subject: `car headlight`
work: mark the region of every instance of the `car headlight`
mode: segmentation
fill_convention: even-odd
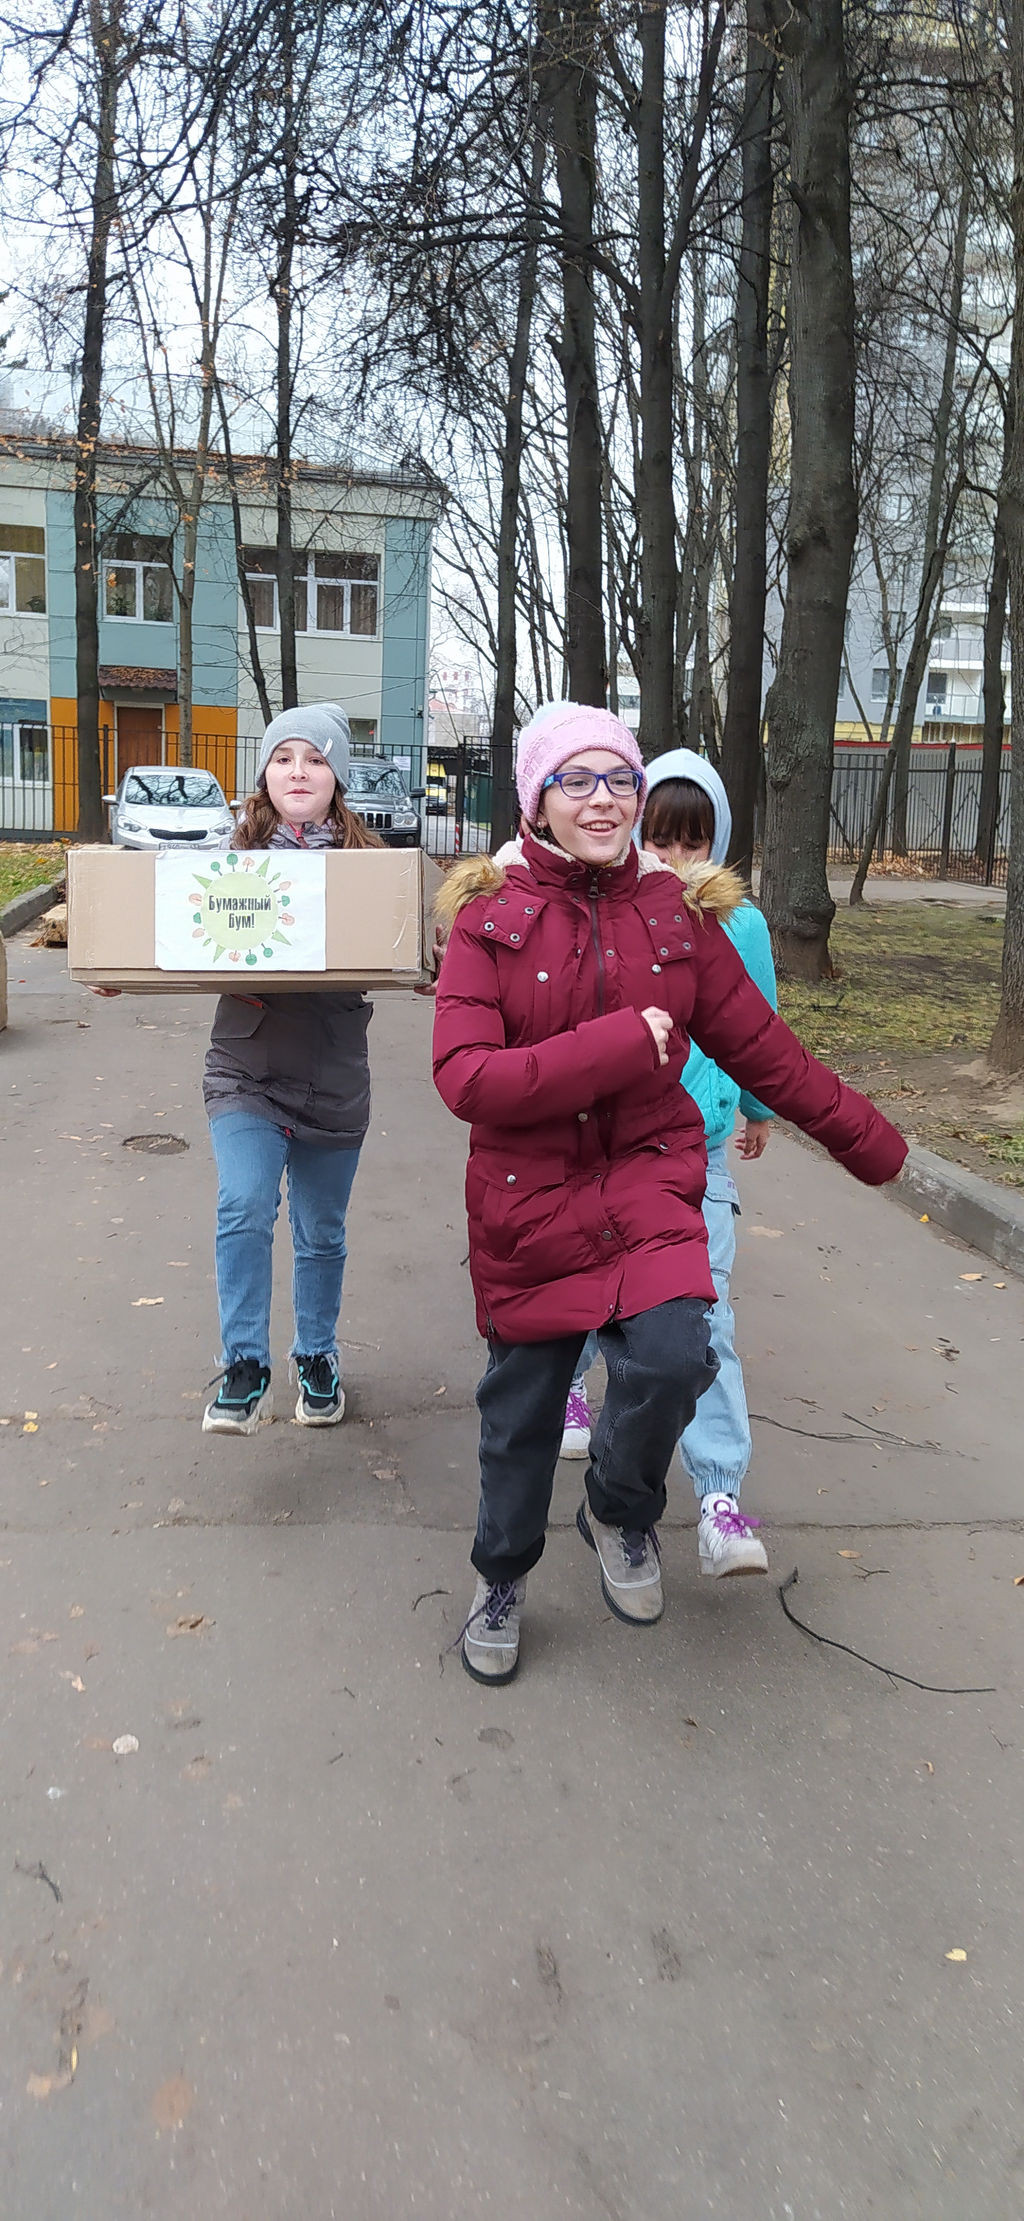
[[[120,830],[124,832],[136,833],[141,832],[143,828],[140,822],[131,818],[125,817],[120,820]]]
[[[392,821],[394,827],[401,829],[410,829],[416,826],[417,820],[416,813],[410,809],[394,811]]]

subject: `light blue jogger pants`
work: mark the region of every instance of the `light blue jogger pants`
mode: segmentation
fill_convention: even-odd
[[[710,1346],[719,1362],[718,1374],[696,1404],[695,1416],[679,1440],[680,1453],[698,1499],[711,1492],[738,1496],[750,1461],[752,1445],[742,1369],[735,1347],[735,1319],[730,1300],[730,1285],[736,1246],[735,1225],[737,1190],[727,1169],[724,1146],[709,1153],[708,1180],[703,1209],[708,1236],[709,1262],[717,1298],[711,1314]],[[579,1365],[584,1372],[597,1360],[598,1348],[596,1333],[589,1336]]]

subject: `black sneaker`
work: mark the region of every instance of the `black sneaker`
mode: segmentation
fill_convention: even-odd
[[[295,1421],[301,1425],[328,1426],[339,1423],[345,1415],[345,1396],[341,1384],[336,1357],[319,1352],[311,1355],[296,1354],[293,1359],[294,1376],[299,1385],[299,1394],[295,1409]]]
[[[272,1420],[272,1397],[270,1391],[270,1369],[253,1358],[243,1358],[228,1366],[220,1378],[221,1383],[217,1398],[207,1406],[202,1423],[202,1431],[253,1434],[260,1424]]]

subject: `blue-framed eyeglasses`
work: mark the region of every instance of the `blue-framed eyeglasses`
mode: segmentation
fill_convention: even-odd
[[[642,777],[633,769],[624,766],[605,773],[581,768],[553,773],[544,782],[545,789],[556,783],[568,799],[586,799],[595,793],[599,784],[604,784],[613,797],[620,799],[637,795]]]

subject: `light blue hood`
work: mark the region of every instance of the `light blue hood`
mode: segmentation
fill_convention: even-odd
[[[758,1100],[740,1087],[694,1042],[680,1081],[702,1112],[709,1153],[722,1152],[734,1128],[737,1110],[745,1117],[760,1121],[772,1116]],[[646,766],[650,792],[667,779],[689,779],[710,797],[714,809],[715,829],[710,861],[719,865],[726,861],[732,826],[731,811],[723,781],[707,759],[680,747],[662,754]],[[759,909],[746,900],[722,923],[749,973],[771,1006],[776,1008],[776,990],[769,932]],[[709,1192],[718,1200],[728,1200],[736,1194],[722,1155],[709,1174]]]
[[[706,759],[687,749],[677,748],[660,755],[647,765],[648,799],[658,784],[669,779],[685,779],[697,785],[709,796],[714,809],[715,830],[710,859],[714,864],[724,864],[727,858],[732,827],[731,810],[724,785],[718,773]]]

